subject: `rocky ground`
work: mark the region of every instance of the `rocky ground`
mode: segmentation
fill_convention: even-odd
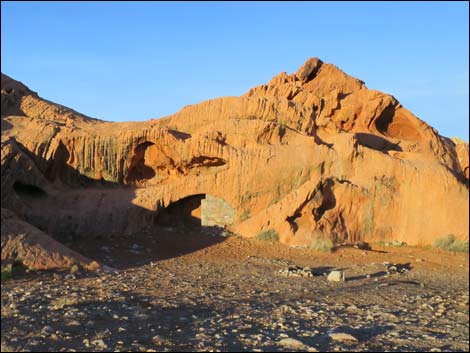
[[[373,247],[370,251],[343,246],[331,254],[311,250],[291,248],[281,244],[231,237],[210,236],[199,230],[157,229],[153,233],[141,234],[131,239],[98,239],[75,245],[75,249],[106,264],[121,269],[115,273],[100,274],[80,272],[75,274],[43,272],[29,273],[1,284],[1,333],[2,351],[253,351],[469,351],[469,256],[465,254],[410,247]],[[343,270],[346,277],[346,282],[329,282],[326,275],[332,270]]]

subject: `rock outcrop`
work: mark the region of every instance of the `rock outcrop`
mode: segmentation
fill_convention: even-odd
[[[12,211],[1,208],[1,257],[2,261],[16,260],[28,267],[39,270],[46,269],[58,269],[69,268],[73,265],[80,265],[84,268],[90,270],[96,270],[105,269],[102,265],[83,256],[69,249],[65,246],[30,224],[19,219]]]
[[[281,242],[308,247],[314,237],[327,236],[336,242],[383,241],[396,240],[415,245],[431,244],[436,238],[451,234],[461,239],[468,239],[468,177],[468,144],[440,136],[437,131],[406,109],[392,96],[366,88],[364,82],[349,76],[335,66],[314,58],[308,60],[295,74],[278,74],[267,84],[253,88],[241,97],[224,97],[185,107],[175,114],[158,120],[116,123],[89,118],[65,107],[46,101],[20,83],[2,74],[2,155],[1,164],[2,186],[2,208],[11,209],[25,221],[58,239],[79,238],[85,241],[88,236],[132,233],[153,225],[161,213],[176,203],[198,196],[210,195],[222,200],[225,208],[234,210],[223,226],[244,236],[252,237],[265,230],[277,231]],[[198,216],[200,210],[186,206],[180,208]]]

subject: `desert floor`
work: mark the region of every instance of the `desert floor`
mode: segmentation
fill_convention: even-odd
[[[1,350],[26,351],[272,351],[469,351],[469,255],[422,248],[372,246],[371,251],[341,246],[334,253],[292,248],[281,244],[240,238],[209,235],[204,229],[157,228],[153,231],[125,238],[107,238],[82,241],[71,246],[83,254],[118,269],[115,273],[29,272],[1,284]],[[278,272],[294,266],[308,267],[309,277],[287,276]],[[346,282],[328,282],[326,274],[335,269],[344,270]],[[384,262],[397,266],[398,271],[388,270]]]

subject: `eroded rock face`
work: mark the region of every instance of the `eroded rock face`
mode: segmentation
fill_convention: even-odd
[[[456,138],[452,138],[453,143],[455,144],[455,148],[460,167],[460,169],[467,180],[467,182],[470,177],[469,173],[469,144],[464,142],[463,140]]]
[[[1,208],[1,257],[2,261],[9,260],[20,260],[25,266],[39,270],[46,269],[60,269],[69,268],[73,265],[81,265],[84,269],[95,270],[104,269],[101,265],[69,249],[43,232],[31,225],[19,219],[12,211]]]
[[[367,88],[363,82],[347,75],[335,66],[314,58],[308,60],[295,74],[278,74],[267,84],[253,88],[241,97],[224,97],[185,107],[174,115],[146,122],[112,123],[89,118],[65,107],[46,101],[17,81],[2,74],[2,207],[12,209],[26,221],[59,239],[70,235],[86,240],[86,236],[131,233],[152,225],[162,210],[179,200],[196,195],[210,195],[224,200],[235,211],[230,222],[230,229],[249,238],[268,228],[277,231],[283,243],[308,246],[314,237],[321,235],[343,242],[400,240],[410,244],[430,244],[436,238],[450,234],[468,240],[468,144],[443,137],[434,129],[408,111],[392,96]],[[42,191],[31,194],[32,186]]]

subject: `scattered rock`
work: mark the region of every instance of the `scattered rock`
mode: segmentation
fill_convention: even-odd
[[[97,347],[102,349],[106,349],[107,347],[107,346],[103,340],[101,339],[96,339],[98,340],[93,340],[91,343]]]
[[[356,243],[353,245],[354,248],[362,250],[371,250],[371,248],[369,244],[365,242],[361,241]]]
[[[55,331],[53,327],[49,326],[44,326],[41,331],[42,334],[49,335],[53,333],[55,333]]]
[[[409,272],[408,268],[404,265],[396,264],[385,262],[383,264],[385,268],[388,275],[395,274],[403,274]]]
[[[74,275],[74,274],[78,273],[80,269],[78,265],[76,264],[75,264],[71,266],[70,270],[70,274]]]
[[[331,339],[335,341],[358,341],[357,338],[356,338],[350,334],[341,332],[336,332],[338,333],[330,333],[328,334]]]
[[[305,351],[314,352],[318,351],[315,348],[311,347],[296,339],[287,337],[289,338],[284,338],[279,341],[278,344],[284,348],[294,350],[300,350]]]
[[[80,322],[77,321],[77,320],[73,320],[69,322],[65,325],[68,326],[79,326],[81,325]]]
[[[317,276],[321,275],[321,274],[317,272],[312,268],[308,267],[292,266],[287,268],[279,270],[277,273],[284,276],[305,277],[310,277]]]
[[[408,243],[397,240],[393,240],[389,242],[387,242],[383,245],[387,246],[400,247],[407,246],[407,244]]]
[[[327,279],[328,281],[333,282],[345,282],[345,276],[343,271],[331,271],[328,276]]]

